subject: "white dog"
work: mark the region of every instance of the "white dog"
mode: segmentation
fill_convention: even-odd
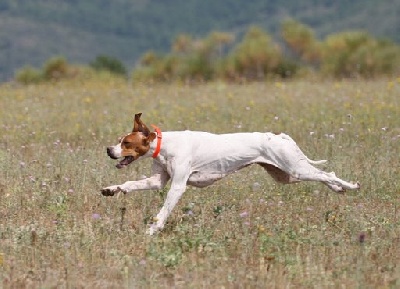
[[[343,192],[347,189],[360,189],[359,182],[354,184],[343,180],[335,176],[334,172],[328,173],[316,168],[311,164],[320,164],[327,161],[313,161],[307,158],[292,138],[285,134],[263,133],[237,133],[217,135],[205,132],[185,131],[162,132],[155,126],[155,132],[151,132],[140,119],[141,113],[135,115],[134,126],[131,133],[121,138],[118,144],[107,148],[107,154],[114,159],[124,158],[118,163],[117,168],[125,167],[135,160],[153,157],[152,177],[137,181],[128,181],[123,184],[106,187],[101,190],[102,194],[106,196],[111,196],[118,192],[127,193],[140,190],[163,189],[170,178],[171,186],[163,206],[156,218],[156,223],[151,226],[148,233],[153,234],[164,227],[167,218],[186,189],[187,184],[197,187],[205,187],[226,176],[252,164],[259,164],[277,181],[281,183],[290,183],[302,181],[320,181],[336,192]]]

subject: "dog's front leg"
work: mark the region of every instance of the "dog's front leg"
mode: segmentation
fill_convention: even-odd
[[[156,219],[156,223],[151,225],[147,232],[150,235],[152,235],[158,231],[163,229],[166,221],[168,217],[171,213],[173,209],[185,191],[186,189],[187,181],[189,177],[190,173],[185,168],[189,167],[189,165],[185,166],[181,166],[181,171],[175,171],[172,177],[171,187],[167,194],[167,196],[163,206],[160,211],[157,215],[155,219]]]
[[[155,223],[151,225],[147,232],[150,235],[152,235],[158,231],[163,229],[166,221],[168,217],[171,213],[173,209],[178,202],[182,195],[185,191],[186,189],[186,185],[178,187],[177,186],[173,187],[168,191],[166,200],[165,201],[163,206],[160,211],[157,215],[155,219],[156,221]]]
[[[128,193],[133,191],[146,190],[156,190],[164,188],[170,176],[165,172],[159,173],[145,179],[136,181],[128,181],[123,184],[110,186],[102,189],[101,192],[104,196],[112,196],[119,192]]]

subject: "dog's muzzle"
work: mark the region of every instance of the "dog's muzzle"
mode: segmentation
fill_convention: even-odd
[[[118,159],[119,158],[115,156],[113,150],[113,148],[111,147],[107,147],[107,154],[110,158],[114,159]]]
[[[132,162],[133,162],[135,158],[132,156],[126,156],[115,166],[119,169],[120,169],[127,166]],[[113,147],[107,147],[107,154],[110,158],[114,159],[118,159],[121,157],[116,156]]]

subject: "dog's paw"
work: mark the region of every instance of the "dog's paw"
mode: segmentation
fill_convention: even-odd
[[[113,196],[117,193],[119,192],[123,192],[123,190],[119,187],[121,186],[111,186],[101,189],[101,192],[103,196]]]
[[[146,230],[146,234],[150,236],[153,236],[158,233],[160,229],[158,228],[156,224],[151,224],[149,228]]]
[[[346,191],[346,189],[341,186],[335,184],[331,184],[330,187],[333,191],[340,194],[344,194]]]

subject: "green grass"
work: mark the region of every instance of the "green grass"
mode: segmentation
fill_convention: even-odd
[[[308,81],[259,83],[244,85],[231,85],[219,83],[189,87],[182,85],[158,86],[131,86],[119,80],[105,79],[101,81],[66,82],[24,87],[5,85],[0,90],[0,266],[0,288],[306,288],[398,288],[400,284],[400,198],[399,166],[400,146],[400,79],[379,80],[366,82],[326,82]],[[303,183],[292,185],[278,185],[259,167],[249,167],[205,189],[189,188],[173,212],[164,231],[154,237],[145,236],[146,225],[161,207],[166,191],[149,191],[104,198],[99,192],[102,187],[136,179],[150,172],[151,160],[133,164],[125,170],[116,170],[114,161],[106,156],[105,147],[116,142],[117,138],[131,130],[135,112],[143,112],[142,121],[157,124],[163,130],[203,130],[217,133],[247,131],[283,131],[291,135],[311,159],[329,159],[326,169],[347,180],[361,182],[362,190],[341,195],[335,194],[319,183]]]

